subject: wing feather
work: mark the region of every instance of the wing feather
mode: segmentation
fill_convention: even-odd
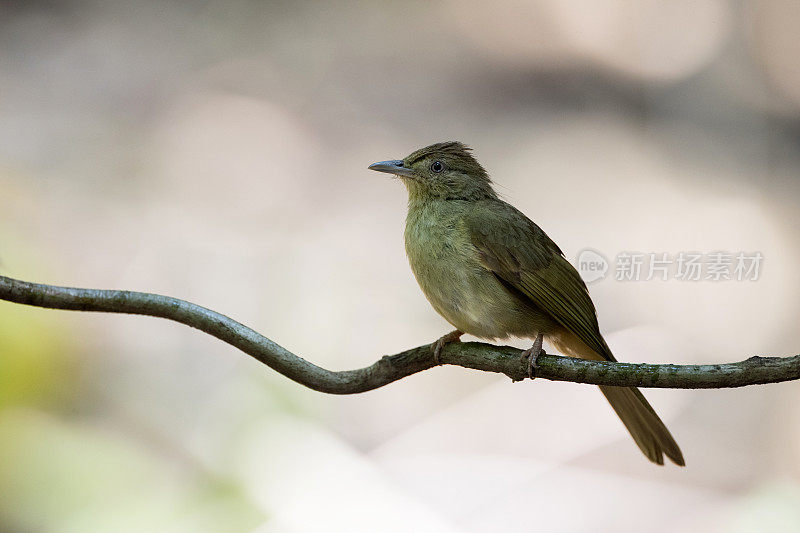
[[[473,244],[477,250],[484,266],[525,297],[596,352],[608,360],[614,360],[613,356],[599,331],[596,312],[585,284],[576,270],[566,259],[556,244],[534,223],[514,207],[502,201],[493,200],[476,206],[465,221]]]

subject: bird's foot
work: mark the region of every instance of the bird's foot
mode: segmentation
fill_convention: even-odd
[[[527,360],[528,377],[532,379],[536,377],[536,370],[538,369],[537,360],[539,356],[546,353],[542,348],[543,340],[543,335],[539,334],[536,338],[532,347],[522,352],[521,359],[523,362]]]
[[[442,350],[445,345],[449,343],[459,341],[460,337],[465,333],[459,330],[455,330],[439,338],[434,344],[432,344],[434,360],[437,366],[441,366],[440,355]]]

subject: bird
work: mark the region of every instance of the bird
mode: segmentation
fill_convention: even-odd
[[[441,351],[447,343],[456,342],[466,333],[489,341],[514,337],[532,339],[533,345],[521,355],[529,360],[531,378],[535,372],[536,357],[541,354],[543,340],[565,355],[599,361],[617,361],[599,329],[596,310],[584,281],[551,238],[522,212],[498,197],[489,174],[473,155],[470,147],[459,141],[446,141],[418,149],[403,159],[381,161],[368,166],[370,170],[391,174],[401,180],[408,192],[408,207],[404,235],[406,253],[415,278],[432,307],[456,329],[431,345],[437,365]],[[633,387],[599,386],[601,391],[645,456],[654,463],[664,465],[664,454],[676,465],[685,466],[682,452],[667,428],[640,391]]]

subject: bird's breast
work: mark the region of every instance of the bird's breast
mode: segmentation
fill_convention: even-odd
[[[528,311],[500,284],[495,275],[483,266],[460,216],[444,208],[409,209],[405,233],[405,245],[411,268],[426,297],[437,312],[459,330],[484,338],[503,338],[513,334],[518,334],[519,324],[526,326],[531,323],[524,314]]]

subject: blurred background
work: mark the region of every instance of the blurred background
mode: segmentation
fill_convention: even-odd
[[[590,286],[609,343],[621,361],[686,363],[736,361],[755,355],[793,355],[798,349],[800,229],[800,3],[789,1],[598,1],[272,2],[42,1],[0,3],[0,273],[51,284],[150,291],[180,297],[223,312],[323,367],[345,369],[366,366],[381,356],[433,341],[451,328],[427,304],[406,263],[402,239],[407,194],[400,183],[365,168],[374,161],[401,157],[431,142],[455,139],[470,143],[506,198],[538,222],[573,260],[587,247],[612,260],[620,253],[759,252],[764,256],[758,281],[617,281],[612,274]],[[800,394],[798,383],[713,391],[645,390],[682,447],[688,467],[654,467],[643,457],[595,387],[541,380],[512,384],[507,378],[453,367],[438,368],[366,394],[338,398],[306,390],[209,336],[157,319],[48,311],[0,303],[0,530],[72,532],[585,531],[796,531],[800,526]]]

